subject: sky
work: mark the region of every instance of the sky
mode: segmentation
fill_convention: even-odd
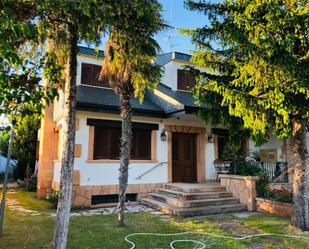
[[[189,37],[183,35],[179,33],[178,29],[183,28],[193,28],[202,27],[207,24],[207,17],[203,14],[185,9],[184,4],[184,0],[159,0],[163,6],[163,10],[162,15],[164,19],[170,26],[175,27],[171,30],[167,30],[159,33],[156,38],[160,45],[163,52],[170,52],[174,51],[186,53],[190,53],[190,50],[194,49]]]
[[[192,11],[185,9],[184,4],[184,0],[158,0],[162,5],[163,9],[162,14],[164,20],[168,25],[174,27],[171,29],[167,29],[161,32],[154,37],[158,42],[161,48],[161,53],[174,52],[190,53],[190,50],[194,49],[189,37],[179,33],[179,28],[193,28],[202,27],[207,24],[207,20],[206,16],[200,13]],[[102,43],[99,47],[100,49],[104,49],[104,43],[108,37],[104,36],[102,39]],[[88,46],[82,42],[82,46]]]

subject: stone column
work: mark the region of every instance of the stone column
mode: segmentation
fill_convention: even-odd
[[[235,175],[221,174],[219,175],[220,183],[221,185],[226,187],[227,191],[232,193],[234,197],[240,198],[239,199],[240,203],[248,205],[247,206],[248,211],[255,211],[256,209],[256,182],[259,178],[255,176],[243,176]]]
[[[53,111],[53,104],[48,105],[43,112],[44,117],[41,122],[40,135],[39,159],[38,166],[37,189],[37,197],[46,197],[47,194],[51,192],[52,186],[53,173],[54,141],[54,132]]]

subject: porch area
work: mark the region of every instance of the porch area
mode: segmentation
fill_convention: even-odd
[[[219,182],[210,182],[206,183],[171,183],[163,185],[163,187],[149,194],[149,197],[141,199],[142,204],[149,206],[164,213],[175,216],[187,217],[204,215],[217,214],[231,212],[238,212],[247,210],[247,205],[244,203],[240,203],[239,198],[235,197],[232,192],[227,191],[226,187],[221,185]]]

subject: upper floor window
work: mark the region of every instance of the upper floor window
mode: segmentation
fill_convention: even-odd
[[[188,72],[188,71],[180,69],[178,69],[177,72],[177,79],[178,89],[181,90],[190,90],[196,83],[195,77]]]
[[[108,81],[105,77],[101,80],[99,80],[99,75],[101,70],[101,66],[92,64],[82,63],[81,72],[81,84],[88,85],[105,87],[109,87]]]

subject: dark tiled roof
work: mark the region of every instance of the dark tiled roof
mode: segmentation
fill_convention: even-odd
[[[188,91],[178,91],[180,90],[175,91],[171,89],[171,88],[163,84],[159,84],[157,87],[157,91],[158,90],[172,98],[176,100],[182,104],[186,107],[191,108],[198,108],[198,107],[195,103],[195,99],[193,98],[191,93]]]
[[[178,52],[171,52],[169,53],[161,54],[157,55],[156,59],[156,63],[160,66],[163,66],[168,63],[174,60],[179,60],[187,62],[189,62],[192,56],[190,55]]]
[[[97,52],[92,48],[85,47],[79,46],[78,47],[79,53],[81,54],[93,56],[97,56]],[[98,56],[99,58],[103,58],[104,56],[104,52],[103,50],[99,50]]]
[[[119,112],[120,103],[119,98],[112,89],[104,88],[100,88],[80,85],[77,88],[77,108],[83,110],[105,111],[110,112]],[[138,99],[132,97],[130,101],[132,106],[132,110],[133,114],[138,115],[146,115],[164,117],[166,112],[150,100],[145,96],[143,103],[141,105]]]
[[[168,63],[172,60],[172,56],[173,54],[171,51],[170,53],[160,54],[156,56],[156,64],[160,66],[163,66]]]
[[[170,52],[168,53],[160,54],[156,56],[156,63],[161,66],[163,66],[173,60],[179,60],[189,62],[192,56],[188,54],[177,52]],[[80,46],[78,46],[79,53],[81,54],[93,56],[97,56],[97,52],[92,48]],[[104,52],[103,50],[99,50],[98,55],[99,58],[103,58],[104,56]]]
[[[188,62],[190,61],[192,56],[190,55],[178,52],[174,52],[174,56],[173,59],[178,60],[186,61]]]

